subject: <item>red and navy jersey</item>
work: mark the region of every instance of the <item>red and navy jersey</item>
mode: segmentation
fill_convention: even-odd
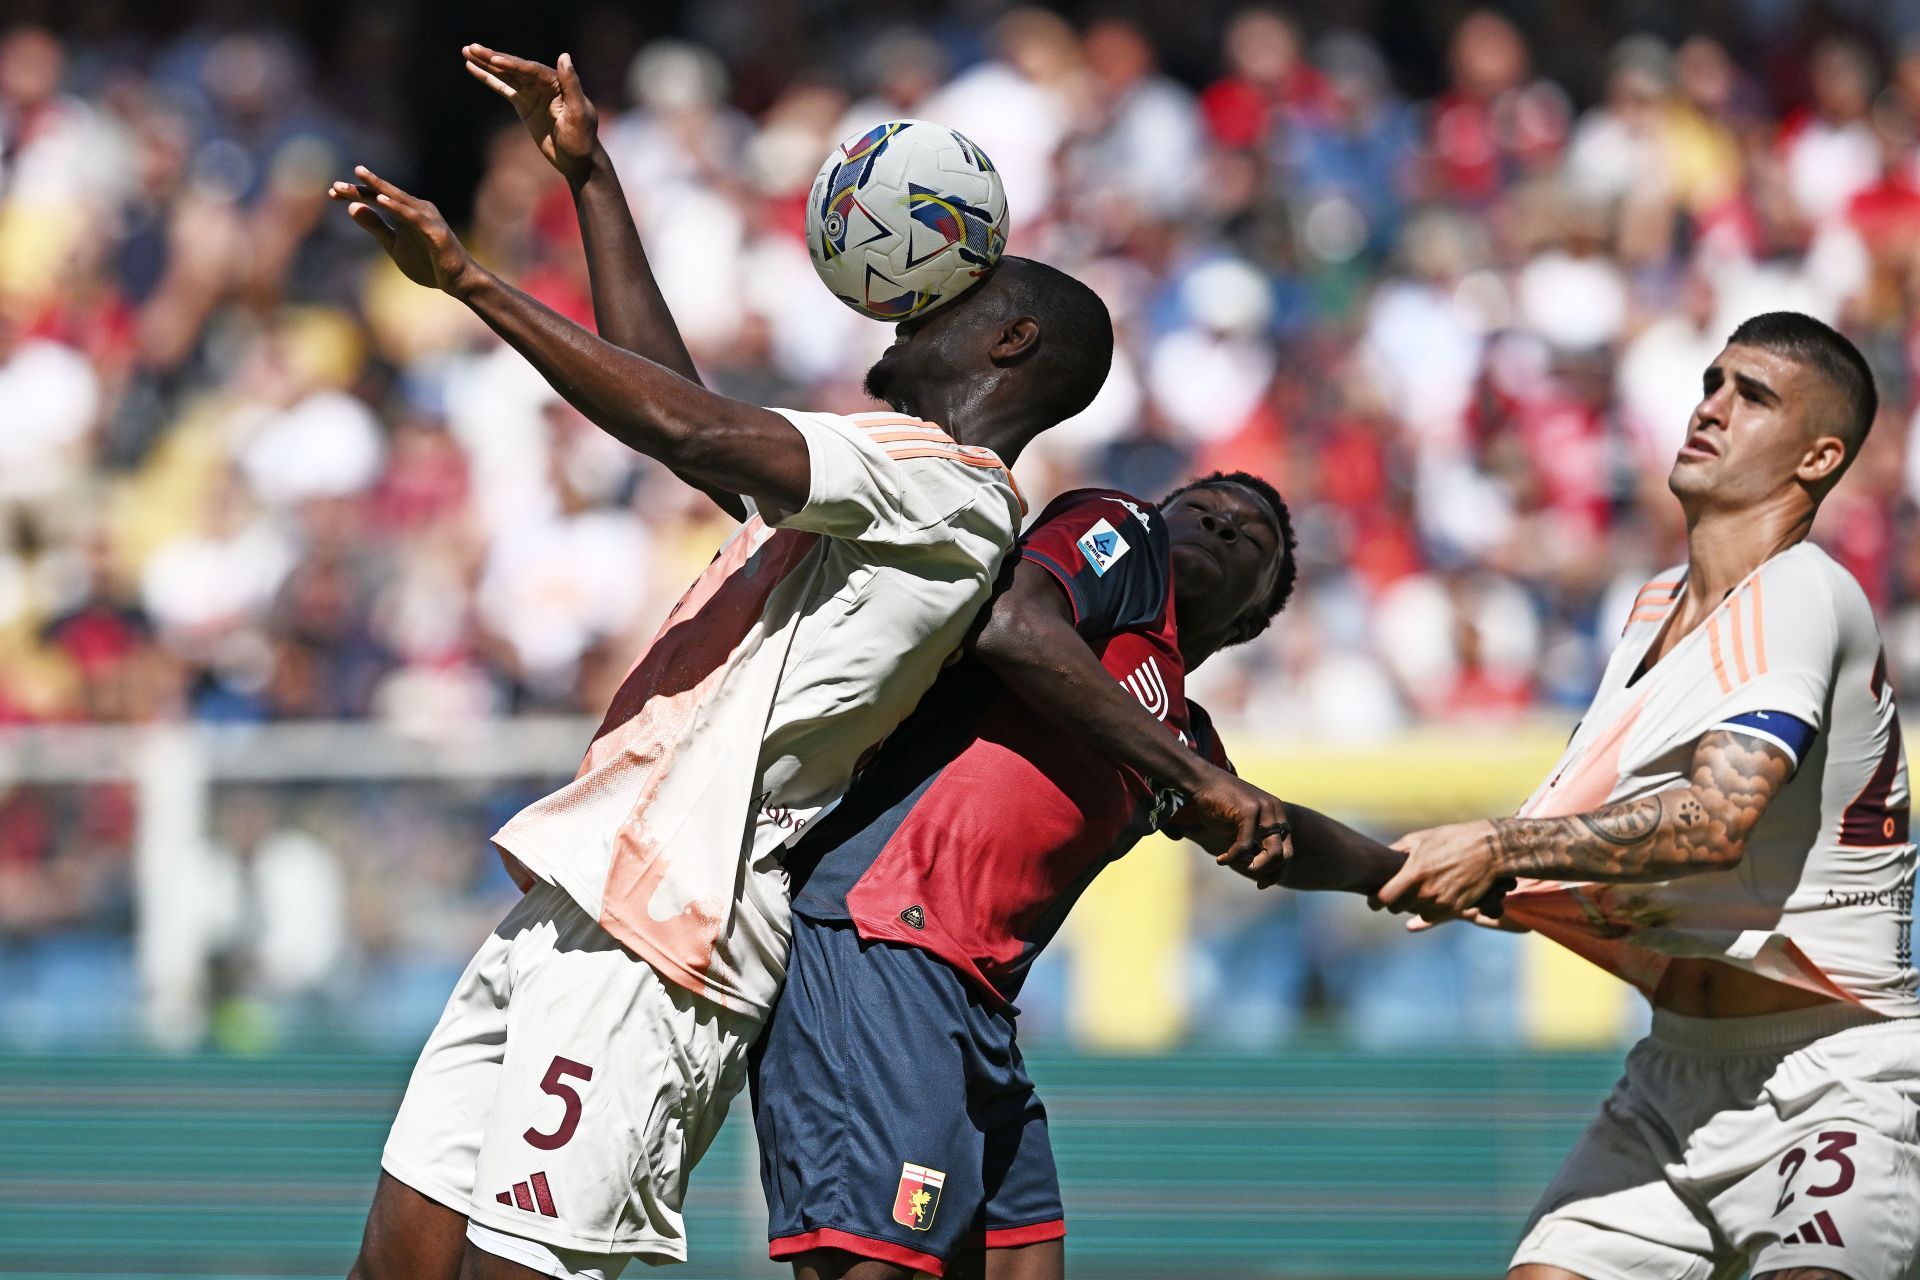
[[[851,920],[863,937],[923,948],[946,960],[989,996],[1011,1002],[1035,959],[1096,875],[1166,819],[1165,806],[1145,777],[1113,761],[1015,698],[980,660],[969,657],[948,670],[862,773],[844,800],[798,842],[788,858],[795,912],[816,920]],[[1219,764],[1227,764],[1204,712],[1187,702],[1174,611],[1168,536],[1158,510],[1114,490],[1080,490],[1058,498],[1027,531],[1018,556],[1055,576],[1071,605],[1076,629],[1110,674],[1172,733]]]

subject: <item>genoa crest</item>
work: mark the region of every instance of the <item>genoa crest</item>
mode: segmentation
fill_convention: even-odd
[[[945,1176],[944,1172],[905,1162],[898,1187],[892,1216],[895,1221],[914,1230],[927,1231],[932,1224]]]

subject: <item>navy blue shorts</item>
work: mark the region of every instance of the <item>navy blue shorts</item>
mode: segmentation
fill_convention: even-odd
[[[825,1247],[941,1275],[947,1260],[966,1246],[1007,1247],[1060,1238],[1066,1229],[1045,1115],[1015,1043],[1012,1011],[990,1005],[947,964],[921,949],[862,940],[851,923],[812,921],[795,914],[787,983],[752,1058],[752,1096],[769,1221],[770,1256],[779,1259]]]

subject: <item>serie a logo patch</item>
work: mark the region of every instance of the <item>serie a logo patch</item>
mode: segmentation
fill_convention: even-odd
[[[926,1231],[932,1225],[945,1175],[942,1171],[935,1170],[909,1162],[904,1163],[892,1215],[895,1221],[912,1229]]]
[[[1129,551],[1129,545],[1105,518],[1095,522],[1076,542],[1096,576],[1102,576],[1114,563]]]

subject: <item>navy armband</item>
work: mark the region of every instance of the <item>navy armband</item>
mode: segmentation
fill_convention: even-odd
[[[1709,731],[1726,730],[1740,733],[1767,741],[1787,753],[1795,770],[1817,737],[1817,729],[1797,717],[1780,711],[1756,711],[1728,718],[1711,726]]]

